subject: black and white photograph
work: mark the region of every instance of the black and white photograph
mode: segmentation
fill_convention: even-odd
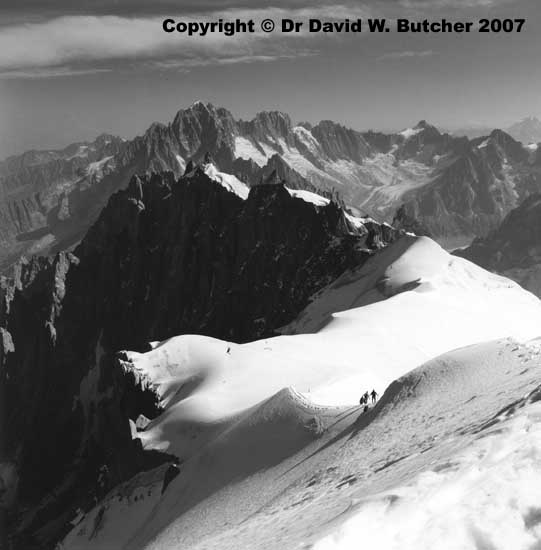
[[[0,550],[541,550],[541,4],[540,0],[103,0],[2,0],[0,4]]]

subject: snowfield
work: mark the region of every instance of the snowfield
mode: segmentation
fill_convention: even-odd
[[[401,135],[407,140],[423,131],[423,127],[418,127],[414,128],[408,128],[398,133]]]
[[[282,138],[274,138],[259,142],[240,136],[235,137],[234,157],[247,160],[251,159],[259,166],[265,166],[273,155],[278,154],[289,166],[315,185],[330,189],[337,189],[348,203],[363,209],[368,209],[384,216],[391,214],[396,210],[402,197],[406,192],[430,183],[437,173],[439,160],[435,159],[433,165],[410,159],[397,160],[392,152],[384,154],[380,153],[364,159],[361,164],[345,159],[331,159],[326,156],[321,145],[309,130],[301,126],[295,126],[293,130],[296,146],[289,144]],[[401,134],[406,140],[422,131],[422,128],[404,130]]]
[[[86,169],[87,176],[99,181],[103,178],[105,168],[111,169],[110,164],[115,164],[109,162],[115,157],[111,156],[107,156],[98,161],[90,163],[89,164]]]
[[[62,549],[279,549],[313,548],[317,550],[346,549],[375,544],[381,549],[530,549],[541,545],[541,510],[536,489],[541,481],[541,351],[535,338],[541,335],[541,301],[514,283],[447,253],[430,239],[406,236],[375,255],[363,267],[345,274],[314,297],[304,312],[275,338],[240,345],[202,336],[184,335],[159,343],[148,353],[129,352],[125,366],[150,384],[166,410],[138,435],[146,448],[166,450],[181,459],[180,472],[161,497],[153,472],[116,489],[84,517],[63,542]],[[364,413],[357,403],[361,393],[373,388],[384,395],[375,407]],[[132,508],[114,495],[132,493],[140,486],[148,491]]]
[[[249,193],[249,187],[233,175],[221,172],[211,163],[209,163],[204,166],[204,171],[207,176],[243,199],[246,199]]]

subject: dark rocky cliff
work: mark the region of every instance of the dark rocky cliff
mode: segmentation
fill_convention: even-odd
[[[462,250],[456,250],[455,254],[468,259],[489,270],[503,272],[515,268],[526,268],[541,263],[541,193],[529,197],[518,207],[509,213],[499,227],[484,238],[475,239],[469,247]]]
[[[541,189],[541,173],[534,166],[527,151],[510,136],[500,130],[494,130],[490,136],[469,141],[465,138],[454,138],[453,142],[447,144],[451,153],[430,184],[406,193],[403,198],[404,202],[404,210],[408,217],[421,221],[434,236],[484,236],[500,224],[507,214],[530,194]]]

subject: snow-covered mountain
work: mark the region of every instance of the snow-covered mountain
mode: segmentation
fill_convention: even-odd
[[[540,539],[534,484],[541,480],[537,462],[541,456],[539,412],[541,347],[532,339],[540,334],[541,302],[509,280],[491,274],[461,258],[453,258],[430,239],[404,236],[320,291],[298,318],[282,330],[285,335],[242,344],[189,334],[156,343],[145,353],[123,352],[117,360],[122,368],[153,394],[163,411],[143,429],[132,432],[145,448],[175,454],[179,463],[166,481],[163,466],[111,489],[95,507],[73,519],[75,526],[63,541],[62,549],[127,548],[131,549],[202,548],[357,548],[359,538],[385,549],[472,548],[481,541],[502,550],[509,540],[522,541],[520,547]],[[361,392],[372,387],[384,394],[377,406],[365,413],[357,403]],[[501,498],[491,500],[490,493],[497,492]],[[501,523],[510,514],[505,530]]]
[[[522,142],[525,145],[541,143],[541,121],[535,117],[528,117],[510,126],[506,131],[515,139]]]
[[[486,234],[529,194],[541,190],[541,169],[538,152],[532,147],[525,147],[503,132],[497,131],[475,141],[443,134],[424,121],[395,134],[356,131],[326,119],[314,125],[293,122],[286,113],[262,112],[249,121],[237,120],[225,109],[198,102],[186,109],[180,110],[169,124],[154,123],[143,135],[130,141],[101,137],[93,144],[76,144],[63,151],[32,152],[0,163],[0,237],[3,247],[0,257],[0,269],[9,266],[22,254],[52,253],[76,244],[96,218],[112,193],[125,187],[134,174],[170,171],[177,177],[183,174],[189,162],[213,164],[218,172],[233,177],[250,187],[262,183],[287,182],[288,187],[317,193],[345,203],[355,215],[369,215],[381,221],[391,221],[400,206],[407,216],[420,222],[437,240],[463,242]]]
[[[503,128],[503,130],[516,140],[521,142],[525,145],[541,143],[541,121],[536,117],[531,116],[523,119]],[[484,126],[479,125],[477,126],[472,126],[455,129],[451,133],[456,136],[465,136],[472,139],[488,135],[493,131],[494,127]]]

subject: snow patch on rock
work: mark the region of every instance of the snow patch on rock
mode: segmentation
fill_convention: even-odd
[[[207,163],[204,168],[205,174],[210,178],[219,183],[228,190],[234,193],[243,199],[247,199],[249,192],[248,186],[239,180],[234,175],[228,174],[218,171],[216,167],[211,163]]]

